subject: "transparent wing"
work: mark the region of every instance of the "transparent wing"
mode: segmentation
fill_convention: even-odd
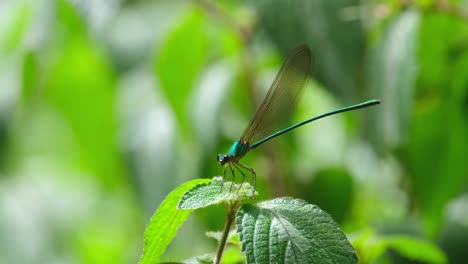
[[[282,129],[283,124],[291,115],[294,111],[302,95],[304,86],[305,86],[311,66],[311,53],[309,48],[304,45],[300,45],[293,50],[283,64],[264,100],[257,110],[253,118],[242,135],[240,139],[252,144]]]

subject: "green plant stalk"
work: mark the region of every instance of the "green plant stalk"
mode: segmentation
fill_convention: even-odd
[[[222,256],[226,245],[230,230],[234,221],[236,213],[239,207],[239,202],[237,201],[233,202],[227,201],[226,206],[226,212],[227,210],[225,225],[223,231],[216,254],[214,261],[215,264],[217,264],[221,263]]]

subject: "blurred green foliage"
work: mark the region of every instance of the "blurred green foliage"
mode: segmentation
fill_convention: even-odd
[[[465,247],[468,243],[468,162],[468,3],[462,0],[357,0],[239,1],[226,0],[162,1],[9,0],[0,2],[0,205],[0,263],[135,263],[141,255],[145,225],[166,195],[183,182],[197,178],[210,178],[223,172],[215,160],[216,154],[226,152],[232,142],[238,138],[273,79],[286,53],[300,43],[307,43],[313,51],[313,78],[294,117],[297,121],[349,104],[375,98],[384,101],[379,107],[337,116],[311,124],[263,146],[242,161],[257,170],[259,200],[282,196],[303,198],[325,209],[352,237],[371,228],[376,233],[355,239],[359,256],[371,263],[445,262],[437,248],[442,249],[450,263],[463,263],[468,257]],[[215,251],[215,243],[203,235],[206,230],[221,230],[224,221],[221,207],[198,210],[184,225],[163,256],[163,260],[180,260]]]

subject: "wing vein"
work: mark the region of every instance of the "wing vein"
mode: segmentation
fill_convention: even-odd
[[[311,53],[309,48],[305,45],[300,45],[292,51],[282,66],[266,96],[264,100],[257,110],[254,116],[240,138],[240,140],[253,144],[267,136],[279,130],[285,125],[285,121],[289,119],[302,95],[311,66]]]

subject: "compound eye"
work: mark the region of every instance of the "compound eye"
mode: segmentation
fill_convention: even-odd
[[[217,159],[218,162],[222,165],[223,165],[227,162],[229,161],[229,157],[227,155],[223,154],[218,154]]]
[[[228,162],[229,162],[229,158],[228,155],[224,154],[218,154],[217,159],[218,162],[222,165],[223,165]]]

